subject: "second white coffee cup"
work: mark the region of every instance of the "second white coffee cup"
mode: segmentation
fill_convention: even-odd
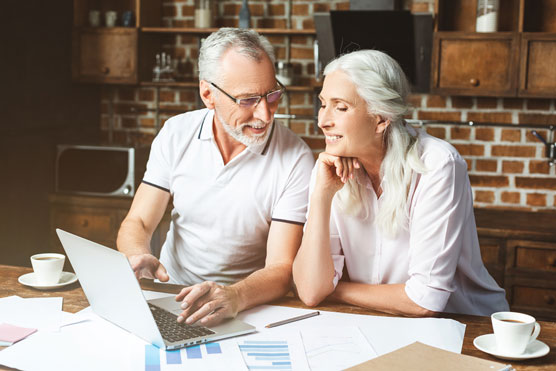
[[[42,253],[31,256],[31,261],[34,272],[35,279],[37,284],[46,286],[49,285],[54,285],[58,283],[62,273],[65,260],[65,256],[63,254],[53,253]]]
[[[114,27],[116,26],[117,16],[117,12],[115,11],[107,11],[105,14],[105,26],[108,27]]]
[[[526,314],[515,312],[498,312],[491,315],[491,321],[496,340],[498,352],[508,355],[519,355],[524,353],[528,345],[536,339],[540,332],[540,326],[532,316]]]

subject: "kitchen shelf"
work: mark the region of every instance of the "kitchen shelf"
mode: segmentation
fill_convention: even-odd
[[[217,31],[220,28],[195,28],[173,27],[141,27],[140,29],[142,33],[169,34],[173,34],[180,33],[187,34],[208,35],[213,32]],[[312,36],[316,35],[316,31],[313,29],[305,29],[301,30],[295,29],[266,28],[254,28],[255,31],[261,34],[268,35],[305,35]]]
[[[145,87],[157,87],[180,88],[198,88],[199,84],[197,81],[189,81],[181,82],[183,81],[165,82],[143,81],[138,85]],[[292,92],[311,92],[322,87],[320,84],[312,84],[307,86],[286,86],[286,90]]]
[[[556,69],[553,61],[556,54],[556,0],[533,1],[525,0],[511,0],[501,1],[498,11],[498,32],[476,32],[477,0],[435,0],[436,19],[435,30],[433,37],[433,56],[431,70],[431,93],[445,95],[514,97],[554,98],[556,94]]]

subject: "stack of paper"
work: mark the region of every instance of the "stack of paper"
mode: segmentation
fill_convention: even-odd
[[[63,312],[61,324],[58,332],[40,331],[0,352],[0,364],[11,367],[28,370],[139,370],[155,371],[188,369],[193,370],[231,370],[264,369],[297,371],[316,370],[336,370],[349,368],[410,344],[419,341],[457,353],[461,352],[465,326],[456,321],[437,319],[418,319],[366,316],[321,311],[320,315],[272,328],[264,328],[268,324],[310,312],[304,309],[264,305],[239,314],[239,318],[257,327],[257,333],[173,351],[159,349],[94,314],[90,307],[75,315]],[[5,309],[0,299],[0,319]]]

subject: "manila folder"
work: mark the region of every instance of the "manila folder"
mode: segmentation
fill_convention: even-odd
[[[352,367],[346,370],[352,371],[383,370],[387,371],[398,370],[427,371],[443,371],[447,370],[454,371],[466,371],[470,370],[477,371],[485,370],[492,371],[501,370],[505,369],[506,364],[491,361],[471,356],[459,354],[434,347],[418,342],[417,342]]]

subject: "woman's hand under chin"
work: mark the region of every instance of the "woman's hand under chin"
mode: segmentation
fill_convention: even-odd
[[[357,159],[352,157],[341,157],[322,152],[318,157],[319,164],[317,172],[317,178],[315,190],[326,193],[327,195],[332,196],[343,187],[343,186],[349,179],[353,179],[355,170],[360,168],[360,165]]]

